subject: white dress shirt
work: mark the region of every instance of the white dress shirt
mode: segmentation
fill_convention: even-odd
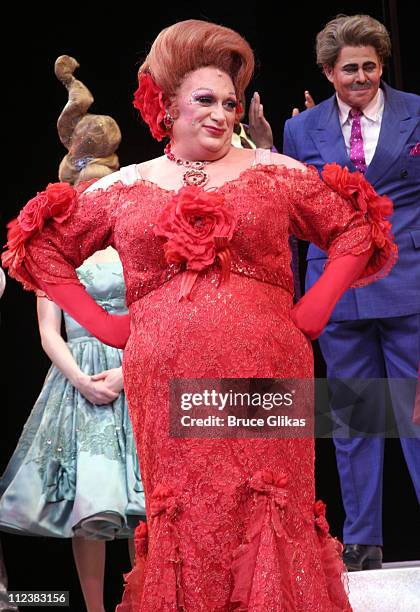
[[[366,164],[369,165],[374,155],[379,137],[380,129],[382,120],[384,105],[384,94],[379,87],[377,94],[362,112],[361,119],[361,127]],[[344,102],[337,96],[337,101],[339,109],[339,115],[340,123],[348,156],[350,153],[350,140],[352,120],[349,118],[350,106]]]

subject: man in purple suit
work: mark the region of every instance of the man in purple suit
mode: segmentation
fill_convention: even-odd
[[[328,379],[333,379],[331,405],[336,416],[349,407],[349,392],[345,398],[342,391],[347,386],[339,380],[352,379],[359,382],[358,397],[351,410],[351,426],[360,433],[356,436],[334,436],[339,474],[346,517],[343,532],[345,546],[343,557],[349,571],[381,567],[382,555],[382,481],[384,436],[379,435],[385,418],[386,399],[384,385],[374,385],[363,379],[387,379],[404,456],[420,502],[420,427],[412,422],[415,383],[420,356],[420,96],[395,90],[381,80],[383,66],[391,51],[390,36],[382,24],[367,15],[337,16],[317,35],[317,61],[336,90],[332,97],[288,120],[284,132],[284,153],[316,167],[320,172],[325,163],[336,162],[352,171],[359,170],[380,194],[385,194],[393,200],[394,212],[391,221],[399,252],[399,260],[388,276],[365,288],[348,290],[338,304],[325,331],[318,340],[326,362]],[[326,254],[311,244],[308,251],[307,290],[319,278],[325,264]],[[363,436],[363,431],[375,434]]]

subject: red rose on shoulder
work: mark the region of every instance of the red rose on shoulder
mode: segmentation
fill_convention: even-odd
[[[76,206],[76,191],[70,184],[63,182],[61,183],[50,183],[46,188],[45,193],[48,199],[49,209],[49,216],[53,218],[56,222],[61,223],[65,221],[73,212]]]
[[[67,219],[76,207],[76,190],[67,183],[54,183],[48,185],[45,191],[39,193],[26,204],[16,219],[11,221],[8,225],[8,236],[7,249],[2,256],[2,262],[5,268],[7,266],[13,274],[21,265],[25,256],[25,242],[34,234],[42,230],[46,221],[52,219],[60,224]]]
[[[350,197],[352,191],[348,184],[351,179],[351,174],[346,167],[342,167],[335,163],[327,164],[325,165],[322,172],[322,176],[325,182],[344,197]],[[356,180],[357,183],[357,177]]]
[[[48,185],[45,191],[40,193],[29,201],[21,211],[17,219],[19,225],[24,232],[30,235],[36,231],[40,231],[47,220],[51,218],[60,223],[67,219],[73,211],[76,205],[76,193],[73,187],[66,183],[54,183]]]
[[[387,218],[391,216],[393,212],[393,203],[391,199],[384,195],[379,195],[363,175],[359,172],[349,172],[348,168],[339,166],[337,163],[325,164],[322,174],[324,181],[341,196],[351,201],[355,209],[359,210],[365,214],[370,223],[372,232],[372,239],[374,243],[378,248],[383,249],[387,243],[391,244],[392,240],[391,225]]]
[[[360,172],[350,172],[347,167],[341,167],[336,163],[332,163],[324,166],[322,173],[323,178],[325,182],[343,197],[352,200],[358,209],[365,213],[367,212],[369,202],[379,196],[371,185]]]
[[[21,229],[26,233],[30,235],[36,231],[42,229],[45,219],[49,212],[48,200],[44,191],[33,198],[29,200],[18,216],[17,221]]]

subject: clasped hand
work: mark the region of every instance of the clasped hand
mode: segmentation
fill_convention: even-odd
[[[123,378],[121,368],[113,368],[90,376],[84,374],[77,388],[83,396],[91,403],[95,405],[106,405],[116,400],[123,389]]]

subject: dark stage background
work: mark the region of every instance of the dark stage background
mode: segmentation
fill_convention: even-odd
[[[136,72],[148,46],[163,27],[185,18],[205,18],[237,29],[247,38],[256,52],[258,67],[248,93],[259,90],[263,101],[266,115],[272,125],[277,148],[281,151],[283,124],[296,104],[303,108],[303,91],[308,88],[317,102],[332,94],[331,86],[315,66],[314,37],[328,19],[340,12],[350,14],[365,12],[383,21],[393,33],[394,59],[383,77],[392,85],[420,94],[418,74],[418,27],[407,2],[367,2],[280,3],[249,2],[242,7],[232,2],[179,2],[150,4],[146,7],[132,3],[115,4],[106,11],[82,6],[49,8],[48,15],[40,4],[34,12],[10,16],[3,26],[11,32],[11,42],[3,56],[3,73],[10,105],[3,118],[10,139],[3,147],[5,155],[3,181],[8,193],[2,204],[3,221],[7,222],[35,192],[57,178],[58,165],[65,152],[58,139],[55,123],[66,100],[66,91],[53,74],[55,58],[64,53],[75,56],[81,66],[75,75],[89,87],[96,99],[90,112],[112,115],[119,123],[123,137],[119,152],[121,166],[161,155],[162,145],[153,141],[131,104],[132,93],[136,87]],[[16,282],[9,280],[2,302],[2,403],[1,468],[5,466],[43,382],[49,363],[40,346],[33,295],[23,291]],[[11,589],[70,590],[72,611],[84,610],[73,561],[70,541],[34,538],[1,534]],[[414,492],[397,440],[388,440],[386,449],[384,491],[385,561],[419,558],[418,513]],[[340,538],[343,515],[332,441],[318,439],[316,468],[318,496],[326,501],[332,532]],[[122,592],[121,572],[129,569],[126,542],[108,543],[106,577],[106,609],[113,609]],[[324,364],[315,345],[316,370],[318,377],[324,375]],[[3,223],[1,239],[5,237]]]

